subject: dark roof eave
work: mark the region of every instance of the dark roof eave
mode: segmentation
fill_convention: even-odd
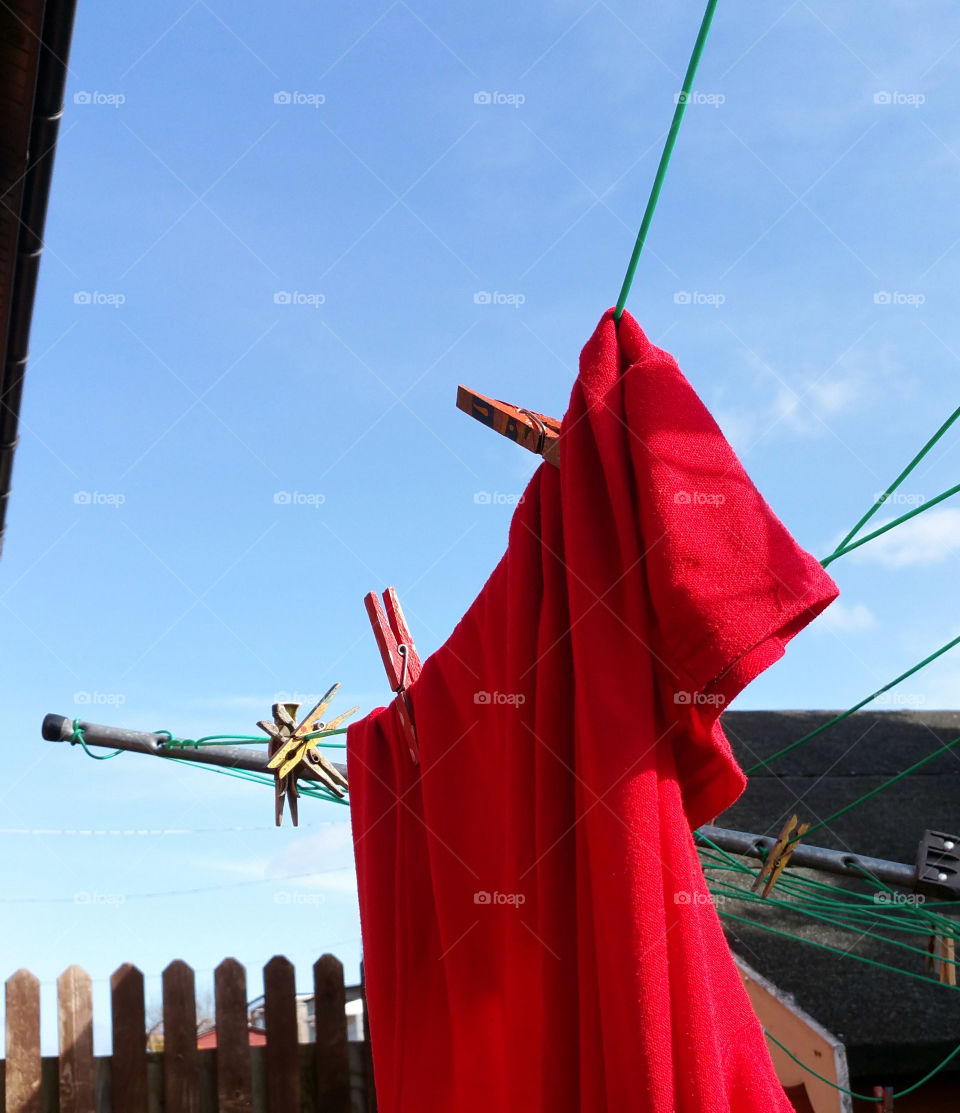
[[[77,0],[47,0],[44,10],[28,145],[24,155],[25,167],[20,194],[16,255],[11,285],[0,391],[0,555],[2,551],[11,483],[13,459],[17,443],[25,370],[28,357],[30,332],[59,125],[62,116],[68,61]]]

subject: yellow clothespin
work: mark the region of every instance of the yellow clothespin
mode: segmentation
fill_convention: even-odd
[[[293,823],[297,826],[297,813],[296,809],[298,768],[303,761],[309,766],[312,780],[320,780],[335,796],[343,797],[348,782],[341,772],[316,749],[320,739],[308,737],[321,729],[333,729],[356,711],[359,707],[354,707],[326,725],[320,719],[341,686],[337,683],[333,685],[323,697],[297,726],[296,719],[300,704],[274,704],[274,723],[264,719],[257,724],[270,736],[268,769],[274,773],[276,792],[276,824],[280,825],[285,795],[289,799]]]
[[[754,892],[762,887],[761,897],[766,898],[776,883],[791,857],[797,845],[810,826],[807,822],[798,825],[798,816],[794,813],[784,826],[777,840],[766,859],[751,887]]]
[[[314,729],[312,724],[319,721],[321,716],[332,701],[340,687],[340,683],[335,683],[314,707],[311,711],[307,713],[299,724],[280,748],[272,755],[267,768],[274,769],[284,763],[291,752],[299,747],[304,735]]]
[[[291,753],[280,767],[278,776],[283,777],[290,772],[306,758],[308,754],[313,753],[320,742],[320,738],[305,738],[301,735],[294,740],[300,742],[297,749]],[[309,734],[315,731],[324,730],[334,730],[359,709],[359,704],[326,723],[313,719],[313,725],[307,727],[303,734]],[[330,775],[330,763],[320,753],[316,754],[322,768]],[[344,780],[342,787],[347,787]]]
[[[290,738],[270,759],[267,769],[278,769],[278,776],[282,778],[291,772],[305,758],[306,754],[317,746],[319,739],[312,739],[305,736],[320,730],[332,730],[336,728],[359,709],[359,704],[326,723],[321,721],[321,717],[328,707],[339,689],[341,684],[335,683],[309,713],[303,719]],[[321,763],[326,773],[330,773],[326,759],[322,759]]]

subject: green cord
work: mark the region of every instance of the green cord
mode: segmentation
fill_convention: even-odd
[[[168,736],[164,746],[173,749],[184,749],[191,746],[196,749],[204,746],[217,745],[223,742],[232,742],[242,744],[263,744],[271,740],[267,737],[223,734],[204,736],[198,739],[182,739],[174,737],[170,731],[161,729],[152,733]],[[305,741],[346,734],[348,727],[339,729],[315,731],[302,736],[300,740]],[[320,743],[321,748],[336,749],[346,749],[346,743]]]
[[[864,706],[921,669],[959,643],[960,635],[947,643],[919,663],[856,704],[765,759],[748,768],[745,772],[748,777],[764,767],[769,767],[770,763],[792,752],[808,741],[822,733],[830,727],[842,721]]]
[[[199,763],[173,758],[168,760],[193,768],[242,779],[261,784],[274,785],[274,779],[271,775],[252,770],[235,769],[206,765]],[[317,783],[306,784],[298,781],[298,791],[300,795],[348,806],[349,801],[334,794],[321,784]]]
[[[885,924],[893,930],[923,930],[918,924],[908,927],[909,919],[920,919],[945,934],[955,934],[959,926],[952,920],[929,909],[942,907],[957,911],[957,902],[947,900],[924,902],[922,911],[915,911],[912,905],[892,903],[877,907],[874,894],[860,893],[796,874],[784,874],[778,883],[777,891],[786,894],[819,893],[824,895],[802,897],[805,908],[826,908],[841,912],[858,920],[868,916]],[[701,856],[707,859],[705,869],[724,870],[754,879],[753,869],[745,863],[719,864],[709,861],[708,852],[703,851]],[[862,875],[889,896],[896,896],[895,892],[863,867],[861,863],[856,865]],[[763,898],[752,892],[741,890],[734,886],[734,890],[746,900],[766,905],[777,898]],[[874,902],[872,906],[865,904],[869,898]],[[785,903],[784,907],[796,907]]]
[[[895,891],[858,863],[860,875],[873,889],[868,893],[853,891],[794,874],[781,877],[777,890],[782,899],[775,896],[765,898],[730,881],[711,876],[714,871],[732,873],[743,879],[752,881],[755,875],[752,868],[719,849],[717,853],[700,847],[701,859],[711,893],[722,901],[730,900],[802,916],[814,921],[857,933],[858,937],[873,939],[913,956],[927,957],[927,950],[899,938],[895,935],[928,935],[932,932],[956,939],[960,938],[960,925],[937,912],[936,908],[958,909],[954,901],[926,902],[922,905],[892,902],[877,903],[877,891],[895,898]],[[909,969],[882,964],[889,971],[915,976]],[[767,925],[751,920],[744,920],[764,930],[771,930]],[[922,978],[934,984],[941,985],[937,979]],[[944,959],[945,963],[957,966],[956,961]],[[880,934],[880,930],[892,933],[894,937]],[[720,915],[731,915],[718,908]],[[801,942],[812,942],[799,936]]]
[[[875,502],[843,539],[828,559],[831,560],[842,551],[864,525],[888,499],[917,465],[929,452],[960,416],[959,406],[929,440],[898,476]]]
[[[924,512],[960,491],[960,483],[950,488],[946,491],[887,523],[881,527],[848,544],[843,544],[820,562],[825,569],[832,561],[843,555],[882,535],[895,527]]]
[[[870,919],[890,931],[914,934],[925,933],[931,925],[938,934],[957,936],[960,926],[945,916],[929,911],[924,903],[922,910],[912,904],[876,904],[876,894],[857,893],[796,875],[792,876],[785,874],[779,880],[776,892],[793,897],[791,901],[779,900],[775,897],[762,898],[753,892],[728,883],[708,882],[717,887],[724,883],[723,895],[760,905],[774,906],[816,918],[822,914],[819,910],[832,910],[834,916],[847,916],[847,926],[859,931],[863,920]],[[803,895],[805,890],[823,889],[832,891],[833,897]],[[752,880],[755,874],[748,866],[739,866],[733,871]],[[951,907],[956,911],[955,901],[929,902],[935,906]],[[896,946],[914,951],[913,946],[890,939],[884,940]],[[868,874],[888,894],[895,896],[894,892]],[[715,870],[724,868],[707,862],[703,869]],[[910,923],[911,919],[922,919],[925,925]]]
[[[917,934],[931,927],[941,934],[957,935],[959,928],[955,922],[930,909],[942,906],[957,910],[953,901],[926,902],[921,906],[893,903],[876,905],[874,893],[859,893],[814,879],[786,874],[778,882],[778,892],[796,897],[793,901],[780,901],[773,897],[765,898],[727,882],[712,882],[715,892],[722,885],[722,895],[761,905],[774,906],[819,918],[823,913],[832,912],[831,921],[861,931],[861,921],[868,919],[883,926],[888,930]],[[725,870],[753,880],[754,870],[719,847],[700,832],[697,837],[715,850],[719,863],[710,860],[713,850],[700,847],[705,870]],[[857,862],[857,869],[868,881],[888,895],[895,896],[895,891]],[[884,937],[873,936],[913,952],[918,949]],[[840,915],[859,922],[852,925],[835,920]],[[824,895],[811,897],[811,892]]]
[[[716,6],[717,0],[708,0],[698,36],[691,56],[663,151],[632,254],[614,312],[614,320],[619,322],[635,275],[640,256],[660,193],[687,103],[691,93],[694,79],[706,41]]]
[[[860,1094],[839,1085],[819,1074],[798,1058],[783,1044],[770,1033],[764,1029],[764,1035],[775,1044],[795,1062],[810,1074],[839,1091],[860,1100],[877,1102],[875,1095]],[[944,1060],[916,1083],[903,1090],[893,1094],[893,1099],[898,1099],[909,1094],[917,1089],[944,1068],[960,1051],[960,1044],[949,1053]]]
[[[771,897],[763,898],[757,894],[738,889],[732,886],[733,894],[729,891],[717,894],[729,899],[739,899],[746,903],[752,903],[799,913],[817,922],[858,932],[858,939],[869,938],[921,957],[926,957],[927,951],[923,948],[883,936],[874,931],[864,929],[860,923],[852,925],[835,915],[831,916],[824,912],[817,912],[808,907],[799,907],[792,902],[784,901]],[[942,960],[947,964],[956,965],[956,960]],[[912,934],[917,934],[918,929],[915,925]],[[937,934],[945,934],[938,929]],[[836,905],[843,905],[839,900]]]
[[[945,744],[899,773],[827,817],[811,826],[803,837],[805,838],[813,832],[822,828],[834,820],[842,816],[860,804],[871,798],[942,754],[949,751],[960,742],[960,736],[952,741]],[[799,840],[791,839],[791,843]]]
[[[117,750],[110,754],[100,755],[94,753],[89,749],[84,736],[84,729],[80,724],[79,718],[73,719],[73,732],[68,740],[71,745],[79,744],[87,756],[98,761],[108,760],[117,756],[125,751]]]
[[[889,894],[894,894],[893,890],[868,870],[858,861],[853,861],[850,866],[857,869],[873,883]],[[942,930],[942,921],[946,918],[928,914],[923,906],[918,905],[916,909],[916,915],[927,921],[934,930],[938,932]],[[956,960],[943,959],[943,962],[956,965]],[[954,925],[950,924],[952,930]]]
[[[718,909],[719,916],[749,925],[772,934],[823,950],[897,974],[901,974],[922,982],[955,992],[959,987],[949,987],[934,978],[890,965],[881,961],[808,938],[777,929],[759,921],[750,920]]]

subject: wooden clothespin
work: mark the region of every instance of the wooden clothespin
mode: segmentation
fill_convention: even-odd
[[[477,420],[530,451],[540,455],[552,465],[559,467],[559,440],[561,425],[559,421],[551,417],[487,397],[460,384],[457,396],[457,407]]]
[[[337,683],[332,686],[324,696],[304,718],[292,735],[273,755],[267,765],[268,769],[277,770],[277,777],[286,777],[302,762],[313,754],[320,740],[309,736],[323,730],[334,730],[359,709],[359,704],[326,723],[320,719],[341,686]],[[324,774],[320,779],[339,795],[344,795],[337,790],[341,781],[346,784],[338,770],[318,751],[311,761],[311,766],[317,771]]]
[[[928,938],[927,947],[927,955],[924,961],[925,970],[937,976],[942,984],[952,986],[957,985],[956,968],[955,941],[953,936],[933,934]]]
[[[876,1101],[875,1106],[875,1113],[893,1113],[894,1105],[894,1094],[892,1086],[884,1086],[876,1085],[873,1090],[873,1096]]]
[[[296,703],[277,703],[272,706],[273,722],[267,720],[259,721],[257,725],[269,735],[268,754],[271,758],[282,748],[292,735],[296,728],[296,717],[300,705]],[[291,818],[294,826],[298,826],[298,791],[295,778],[280,778],[275,771],[275,824],[281,826],[285,798],[289,801]]]
[[[756,891],[763,885],[761,897],[766,898],[776,883],[791,857],[799,841],[809,828],[809,823],[805,822],[798,826],[798,818],[795,813],[785,824],[777,840],[766,859],[751,887],[752,891]]]
[[[281,825],[285,797],[289,800],[291,818],[294,826],[298,826],[298,805],[297,770],[301,762],[308,763],[314,780],[318,780],[337,796],[343,797],[348,781],[316,748],[318,740],[304,737],[323,728],[333,729],[359,708],[355,707],[329,723],[324,724],[319,720],[341,686],[337,683],[333,685],[323,697],[297,726],[299,703],[278,703],[273,706],[273,722],[264,720],[257,723],[269,736],[267,768],[273,771],[275,780],[275,821],[277,826]]]
[[[369,593],[364,600],[391,689],[397,694],[394,702],[411,758],[415,764],[419,764],[419,747],[408,689],[419,677],[422,666],[404,617],[395,589],[389,586],[383,594],[383,606],[376,592]]]

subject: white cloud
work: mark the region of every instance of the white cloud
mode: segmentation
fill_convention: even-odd
[[[299,877],[297,884],[302,887],[337,892],[352,892],[356,890],[356,882],[351,825],[349,820],[326,823],[318,833],[292,842],[272,858],[266,868],[267,874],[281,880],[285,877]],[[301,877],[313,870],[317,871],[315,876]]]
[[[738,454],[743,454],[750,449],[757,438],[760,414],[753,411],[726,409],[714,411],[714,416],[724,435]]]
[[[826,381],[813,379],[798,385],[797,391],[785,386],[780,386],[770,410],[771,423],[774,419],[795,433],[805,436],[821,435],[825,430],[826,419],[840,416],[856,402],[860,394],[860,374],[855,371]]]
[[[310,890],[334,893],[355,893],[357,887],[350,821],[323,824],[319,833],[295,840],[271,856],[245,853],[234,856],[212,855],[191,855],[185,860],[193,877],[203,877],[196,884],[216,884],[208,879],[212,875],[221,875],[241,881],[271,881],[284,886],[286,890]]]
[[[852,405],[858,398],[860,394],[859,376],[851,376],[830,381],[816,381],[807,388],[806,398],[812,409],[825,416],[841,413]]]
[[[960,509],[930,510],[896,527],[889,532],[869,542],[849,554],[849,559],[858,563],[874,563],[890,569],[896,569],[913,566],[925,567],[939,563],[960,551]],[[877,523],[876,529],[884,523]]]
[[[725,435],[738,452],[744,452],[769,434],[776,438],[786,431],[800,437],[818,437],[826,432],[829,419],[837,418],[852,408],[862,396],[863,375],[859,367],[853,366],[847,369],[834,369],[825,377],[812,369],[796,379],[794,387],[781,382],[775,382],[773,397],[751,410],[743,408],[715,409],[714,414]],[[768,381],[772,370],[751,354],[746,358]]]
[[[877,619],[871,610],[865,604],[857,604],[847,605],[841,600],[837,600],[830,605],[818,618],[814,624],[814,629],[825,630],[847,633],[871,630],[877,626]]]

